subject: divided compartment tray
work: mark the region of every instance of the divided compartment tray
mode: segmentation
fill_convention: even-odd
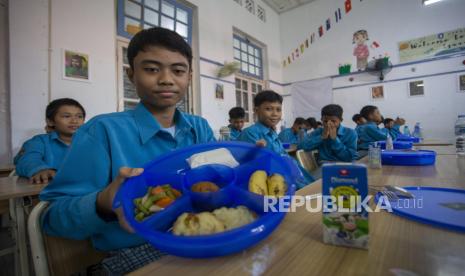
[[[183,257],[198,258],[214,257],[230,254],[244,250],[262,240],[274,231],[286,214],[285,212],[274,212],[272,207],[268,212],[264,212],[264,197],[248,191],[249,178],[255,170],[265,170],[267,174],[278,173],[284,177],[288,188],[285,195],[292,196],[295,192],[295,179],[301,177],[299,170],[289,157],[279,155],[267,149],[261,148],[249,143],[237,142],[215,142],[188,147],[165,154],[148,163],[144,168],[144,172],[139,176],[127,179],[118,192],[113,204],[115,208],[122,206],[126,220],[136,233],[148,241],[156,248],[169,254]],[[257,219],[251,223],[238,228],[215,234],[198,236],[175,236],[170,231],[172,226],[178,217],[185,212],[195,212],[211,211],[223,207],[236,207],[240,205],[245,206],[257,214]],[[134,219],[134,199],[145,195],[149,186],[157,186],[168,184],[181,192],[182,196],[162,211],[153,214],[139,222]],[[194,154],[211,150],[224,147],[229,150],[240,165],[234,169],[220,164],[204,165],[191,170],[186,160]],[[212,181],[220,187],[220,191],[207,193],[198,193],[190,190],[191,186],[200,181]],[[281,198],[268,205],[276,208],[285,201],[290,202],[290,198]]]
[[[395,140],[397,141],[393,141],[393,148],[396,149],[412,149],[413,145],[413,142],[407,141],[401,141]],[[379,140],[378,145],[380,145],[381,149],[386,149],[386,141],[380,141]]]
[[[422,150],[383,150],[381,153],[382,165],[406,166],[421,166],[434,165],[436,158],[436,152],[432,151]]]

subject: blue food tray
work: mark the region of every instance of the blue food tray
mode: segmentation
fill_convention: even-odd
[[[385,165],[410,166],[419,166],[434,165],[436,157],[436,152],[432,151],[422,150],[383,150],[381,153],[382,164]]]
[[[285,216],[286,212],[264,212],[264,197],[248,191],[249,178],[255,170],[265,170],[268,174],[277,173],[283,175],[288,186],[287,196],[292,196],[295,192],[295,182],[303,177],[291,158],[279,155],[267,149],[258,147],[249,143],[227,141],[197,145],[167,153],[157,158],[146,165],[142,174],[136,177],[130,178],[123,183],[116,196],[113,205],[114,209],[122,206],[126,220],[136,233],[145,239],[158,249],[173,255],[185,257],[200,258],[221,256],[241,251],[257,243],[272,233]],[[254,222],[222,233],[199,236],[176,236],[169,231],[176,219],[184,212],[193,212],[210,211],[222,207],[235,207],[239,205],[244,205],[256,213],[258,217]],[[154,214],[140,222],[136,221],[134,217],[134,199],[145,195],[149,186],[157,186],[170,183],[173,188],[180,190],[183,195],[162,211]],[[191,170],[186,159],[197,153],[213,150],[219,148],[227,148],[241,165],[233,169],[222,165],[205,165]],[[211,181],[219,185],[220,191],[213,193],[196,193],[191,191],[190,186],[199,181]],[[289,197],[279,199],[275,206],[290,201]]]
[[[402,187],[414,195],[414,199],[402,198],[398,201],[394,201],[390,202],[391,207],[394,214],[422,223],[444,228],[455,231],[465,232],[465,190],[447,188],[425,187]],[[379,202],[380,192],[375,197],[375,201]]]
[[[412,149],[413,145],[413,143],[408,141],[393,141],[393,145],[394,149]],[[382,149],[386,149],[386,142],[384,141],[379,141],[378,144]]]
[[[419,143],[421,140],[420,138],[411,136],[403,135],[401,134],[396,137],[396,141],[403,141],[415,143]]]

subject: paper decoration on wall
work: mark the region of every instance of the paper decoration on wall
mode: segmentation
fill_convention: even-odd
[[[62,68],[63,75],[63,79],[70,80],[85,81],[90,82],[90,77],[89,54],[81,53],[64,49],[63,52],[63,65],[62,63],[63,69]]]
[[[341,20],[341,11],[339,7],[337,11],[335,11],[335,16],[336,22],[340,22],[338,21]]]
[[[366,69],[368,63],[369,51],[367,44],[366,46],[366,41],[369,40],[367,31],[365,30],[357,30],[353,35],[353,44],[356,44],[356,47],[354,48],[353,55],[356,57],[357,61],[357,67],[358,71],[362,71]]]
[[[401,42],[399,44],[399,56],[400,62],[407,62],[435,57],[436,56],[447,55],[460,52],[465,52],[465,28],[461,28],[451,31],[443,32],[423,37]]]
[[[350,12],[352,8],[351,1],[352,0],[345,0],[345,10],[346,14]]]
[[[289,65],[298,58],[303,55],[305,48],[309,48],[313,43],[315,43],[317,38],[315,33],[311,33],[310,37],[305,39],[301,43],[297,44],[297,49],[293,50],[287,58],[287,63],[285,58],[282,66]],[[337,8],[334,12],[335,19],[335,23],[331,27],[331,20],[329,17],[325,22],[319,26],[317,30],[319,38],[323,37],[325,27],[327,32],[338,23],[342,22],[342,13],[341,8]],[[344,0],[344,10],[347,15],[352,9],[352,0]],[[366,61],[362,58],[360,62],[361,67],[366,67]],[[373,48],[377,48],[380,46],[375,42],[370,46]],[[359,51],[358,55],[361,55],[363,51]],[[363,46],[367,47],[363,41]],[[362,50],[362,47],[358,48]],[[354,50],[354,56],[355,54],[355,48]],[[359,1],[362,2],[362,0]]]
[[[374,40],[370,46],[372,49],[375,49],[380,47],[379,43],[375,41]]]

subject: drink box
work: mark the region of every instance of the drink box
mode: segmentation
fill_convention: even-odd
[[[366,166],[361,164],[341,163],[323,164],[322,172],[323,220],[323,234],[324,242],[333,245],[362,248],[368,248],[369,233],[368,220],[368,211],[362,203],[363,199],[368,206],[368,194],[367,171]]]

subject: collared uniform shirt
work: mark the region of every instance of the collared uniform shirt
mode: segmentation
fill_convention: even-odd
[[[325,139],[322,138],[323,128],[316,129],[298,145],[298,149],[302,149],[309,151],[318,149],[320,161],[333,161],[350,162],[357,159],[357,134],[355,130],[341,126],[338,127],[336,140],[331,138]]]
[[[175,126],[175,133],[174,137],[169,133],[162,130],[160,125],[150,112],[140,102],[134,110],[101,115],[94,118],[81,127],[74,136],[72,145],[67,157],[54,179],[40,194],[40,199],[50,201],[51,204],[43,216],[43,228],[47,234],[74,239],[91,239],[95,248],[105,251],[136,246],[147,242],[135,234],[131,234],[122,229],[117,221],[105,221],[96,213],[96,202],[97,194],[116,178],[121,167],[139,168],[160,155],[173,150],[196,144],[214,141],[213,132],[206,120],[200,117],[186,114],[176,110],[174,118]]]
[[[37,135],[25,142],[19,152],[14,159],[16,174],[20,176],[29,178],[31,177],[40,171],[50,169],[58,170],[60,167],[70,147],[60,139],[57,132],[54,131],[50,133]]]

